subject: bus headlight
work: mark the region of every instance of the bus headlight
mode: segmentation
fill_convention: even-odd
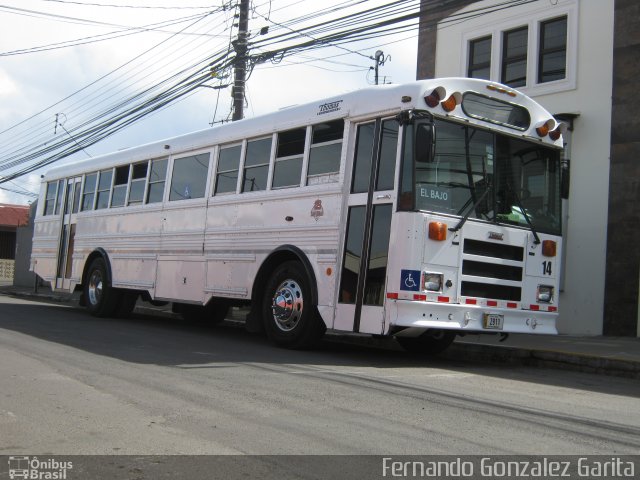
[[[439,273],[423,272],[422,278],[423,282],[422,286],[422,290],[427,291],[439,292],[442,291],[443,279],[443,274]]]
[[[552,303],[554,296],[554,287],[546,285],[538,285],[536,299],[537,297],[537,302],[544,303]]]

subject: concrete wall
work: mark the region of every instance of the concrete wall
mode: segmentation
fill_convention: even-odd
[[[35,274],[29,271],[31,251],[34,226],[34,219],[36,210],[37,202],[33,202],[30,210],[29,225],[18,228],[16,234],[16,247],[15,270],[13,284],[17,286],[33,287],[35,282]]]
[[[640,3],[636,0],[615,0],[615,37],[613,53],[613,80],[611,140],[611,171],[609,183],[609,225],[608,236],[604,332],[609,335],[640,336],[639,302],[640,242],[640,117],[640,100],[637,95],[640,84]]]
[[[441,22],[438,28],[434,72],[436,77],[466,76],[466,52],[468,41],[491,33],[495,37],[492,52],[492,79],[499,80],[500,39],[502,31],[528,24],[530,33],[529,66],[535,65],[537,55],[532,55],[531,47],[537,44],[537,21],[567,14],[569,19],[568,46],[568,71],[566,80],[540,85],[531,84],[519,89],[533,97],[554,114],[569,113],[578,115],[571,133],[571,173],[570,198],[565,206],[566,256],[564,287],[560,300],[559,332],[569,334],[600,335],[603,330],[609,192],[609,162],[611,138],[611,105],[614,28],[614,1],[595,1],[559,0],[555,2],[540,1],[514,7],[460,22]],[[485,0],[466,7],[458,13],[500,3],[495,0]],[[429,61],[429,45],[419,50],[419,61]],[[419,68],[417,72],[428,73],[429,67]],[[535,78],[530,70],[527,78]]]

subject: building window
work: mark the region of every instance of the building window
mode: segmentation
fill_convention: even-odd
[[[49,182],[48,181],[47,186],[45,200],[44,215],[53,215],[55,203],[57,187],[57,181]]]
[[[526,85],[527,77],[527,61],[528,27],[520,28],[503,32],[503,46],[502,61],[501,82],[512,87],[520,87]]]
[[[566,77],[567,26],[567,16],[562,17],[540,23],[540,40],[539,53],[538,76],[538,83],[543,83],[563,79]]]
[[[469,41],[469,56],[467,76],[471,78],[476,78],[490,80],[491,50],[492,36],[487,36],[482,38]]]
[[[147,204],[163,202],[164,190],[166,178],[168,159],[160,159],[151,161],[151,167],[149,177],[149,184],[146,201]]]
[[[283,188],[300,186],[303,159],[305,146],[306,134],[306,128],[300,128],[279,133],[277,134],[277,149],[272,184],[272,188]]]
[[[266,190],[271,152],[272,137],[247,142],[247,147],[244,166],[244,170],[242,192],[246,192]]]

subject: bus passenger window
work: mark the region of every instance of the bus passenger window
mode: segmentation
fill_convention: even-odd
[[[295,187],[300,185],[302,166],[306,136],[306,127],[279,133],[278,136],[277,150],[272,184],[272,188],[280,188]]]
[[[148,167],[148,162],[143,162],[132,165],[131,184],[129,191],[128,205],[135,205],[142,204],[143,199]]]
[[[60,212],[63,199],[64,186],[65,182],[64,180],[59,180],[58,182],[57,193],[57,198],[55,207],[54,212],[55,215],[59,214]]]
[[[44,211],[44,215],[52,215],[54,211],[56,192],[57,182],[48,182],[46,191]]]
[[[109,198],[113,172],[110,168],[109,170],[100,171],[97,194],[96,209],[103,209],[108,207],[109,203]]]
[[[225,193],[235,193],[237,186],[239,165],[242,147],[242,145],[237,145],[233,146],[220,148],[217,169],[215,192],[214,194],[217,195]]]
[[[249,141],[247,147],[243,179],[242,192],[260,191],[266,189],[271,151],[272,138],[270,137],[257,140]]]
[[[130,168],[128,164],[127,166],[123,166],[115,168],[115,176],[113,192],[111,200],[111,207],[120,207],[125,205],[126,194],[129,177],[129,172]]]
[[[166,178],[168,159],[160,159],[151,161],[151,168],[149,178],[149,186],[146,199],[146,204],[162,202],[163,198]]]
[[[174,160],[173,172],[169,200],[172,201],[201,198],[205,196],[206,183],[208,171],[210,152],[200,154],[181,158]]]
[[[97,173],[93,173],[85,176],[83,194],[82,207],[82,211],[92,210],[93,209],[97,177]]]
[[[307,178],[307,184],[312,185],[325,182],[338,182],[337,175],[340,169],[340,162],[342,147],[342,142],[344,127],[344,121],[341,119],[334,121],[319,124],[312,126],[312,139],[309,156],[309,162]]]

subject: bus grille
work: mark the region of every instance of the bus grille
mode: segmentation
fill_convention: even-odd
[[[471,239],[464,239],[462,269],[461,296],[466,297],[484,298],[517,302],[521,301],[522,284],[524,267],[524,248],[516,246],[499,244]]]

